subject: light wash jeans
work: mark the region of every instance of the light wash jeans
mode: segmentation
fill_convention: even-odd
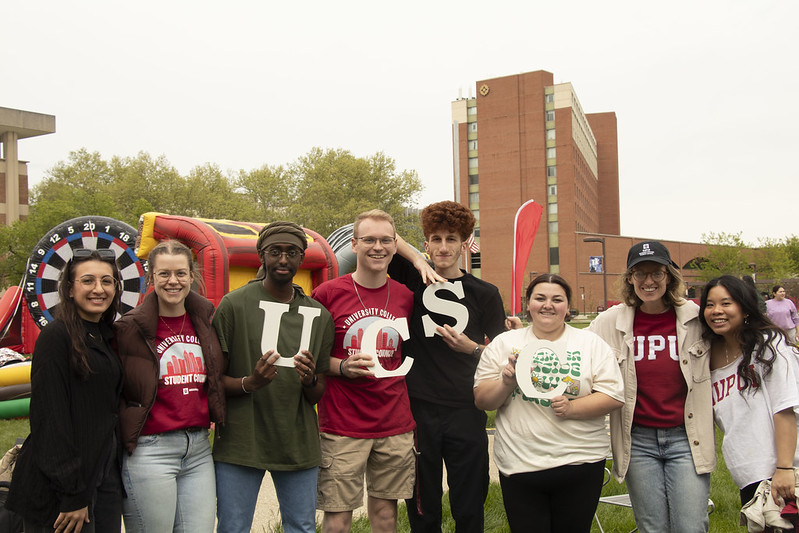
[[[217,533],[250,533],[258,495],[265,470],[216,461],[217,505]],[[284,533],[316,533],[316,509],[318,466],[310,469],[294,471],[270,471],[279,505]]]
[[[181,430],[139,437],[137,447],[131,456],[123,452],[122,478],[127,497],[123,502],[123,517],[127,533],[154,533],[181,532],[192,533],[213,532],[216,491],[214,471],[208,429],[196,431]]]
[[[710,474],[697,474],[695,468],[685,427],[658,429],[633,426],[632,431],[631,459],[626,477],[626,481],[637,525],[641,533],[656,533],[671,532],[678,533],[707,532],[709,527],[708,514],[708,502],[710,487]]]

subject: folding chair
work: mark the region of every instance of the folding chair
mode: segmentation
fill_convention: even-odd
[[[601,503],[623,507],[632,508],[629,495],[628,493],[603,497],[599,498],[599,503]],[[708,499],[708,514],[712,514],[715,509],[715,503],[710,499]],[[595,515],[596,521],[601,533],[605,533],[597,514]],[[637,532],[639,528],[635,527],[630,533]]]

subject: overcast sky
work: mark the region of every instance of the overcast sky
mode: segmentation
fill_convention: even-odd
[[[80,1],[3,2],[0,36],[0,106],[56,115],[56,134],[19,141],[19,157],[28,161],[32,185],[72,151],[83,147],[104,156],[164,155],[182,173],[209,161],[229,172],[291,162],[315,146],[346,149],[361,157],[381,151],[396,159],[399,169],[416,169],[425,186],[419,205],[452,197],[451,101],[473,93],[476,80],[544,69],[553,73],[556,83],[571,81],[586,113],[615,111],[618,122],[622,235],[698,242],[705,232],[742,232],[747,241],[799,234],[799,175],[797,160],[799,140],[799,1],[719,0],[658,2],[560,1],[417,2],[343,1]]]

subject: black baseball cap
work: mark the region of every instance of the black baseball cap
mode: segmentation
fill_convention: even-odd
[[[632,246],[628,252],[627,263],[627,268],[629,269],[642,262],[649,261],[655,262],[664,265],[670,265],[676,268],[679,268],[671,259],[668,249],[662,243],[655,241],[643,241]]]

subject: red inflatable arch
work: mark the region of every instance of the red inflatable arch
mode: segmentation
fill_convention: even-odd
[[[144,259],[158,242],[167,239],[176,239],[187,245],[196,255],[205,287],[205,295],[216,306],[226,293],[245,284],[255,276],[260,263],[256,249],[258,232],[266,224],[194,218],[150,212],[140,217],[136,249],[137,257]],[[311,290],[323,282],[338,276],[338,268],[335,255],[326,240],[314,231],[304,228],[308,239],[308,245],[303,262],[294,281],[310,294]]]

